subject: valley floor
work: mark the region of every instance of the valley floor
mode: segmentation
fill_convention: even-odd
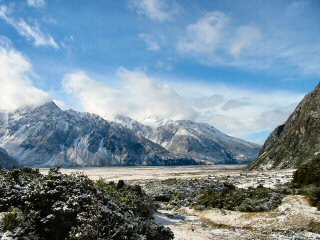
[[[171,228],[175,235],[175,239],[181,240],[238,239],[320,239],[320,234],[312,233],[312,229],[320,225],[320,212],[315,208],[310,206],[305,197],[298,195],[288,195],[283,200],[281,205],[275,210],[268,212],[263,212],[249,213],[216,209],[204,210],[195,210],[190,208],[184,207],[173,209],[163,209],[155,216],[157,222],[162,224]],[[117,181],[122,179],[129,183],[137,183],[143,186],[147,191],[158,191],[157,186],[159,182],[159,188],[162,180],[175,178],[178,179],[209,179],[213,182],[229,182],[240,188],[255,187],[259,185],[273,188],[280,184],[285,184],[291,181],[294,170],[281,170],[258,172],[248,172],[242,171],[244,166],[234,165],[213,165],[211,166],[162,167],[123,167],[101,168],[61,169],[62,173],[69,173],[77,171],[82,172],[95,180],[100,178],[104,178],[108,181]],[[41,169],[41,172],[46,173],[47,169]]]
[[[320,212],[314,207],[310,206],[304,196],[296,195],[291,195],[284,198],[282,204],[275,210],[270,212],[256,213],[244,213],[240,212],[215,209],[199,211],[187,208],[181,208],[173,213],[164,212],[157,216],[157,221],[171,228],[175,235],[175,239],[180,240],[192,240],[196,239],[200,240],[217,239],[225,240],[242,239],[293,239],[320,239],[320,234],[313,233],[309,231],[315,226],[320,225]]]
[[[264,185],[269,184],[273,185],[279,183],[284,183],[291,180],[294,170],[280,170],[260,172],[249,171],[248,173],[241,170],[247,165],[191,165],[189,166],[168,166],[164,167],[160,166],[125,167],[106,167],[72,168],[60,168],[61,172],[65,174],[70,174],[73,172],[79,172],[84,174],[95,181],[101,178],[105,179],[107,181],[112,181],[125,180],[126,182],[143,183],[155,180],[163,180],[173,178],[180,179],[209,178],[218,181],[229,181],[239,187],[254,186],[258,184],[262,184]],[[41,168],[39,172],[46,174],[49,169],[47,168]]]

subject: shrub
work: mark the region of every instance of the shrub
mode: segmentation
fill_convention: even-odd
[[[303,165],[299,168],[297,170],[294,174],[293,181],[292,180],[293,183],[302,185],[315,184],[320,185],[320,159],[318,155],[317,157],[316,157],[307,163]]]
[[[227,188],[221,191],[206,190],[197,197],[193,206],[197,208],[217,208],[231,210],[235,210],[249,212],[268,211],[274,209],[280,205],[284,194],[281,193],[268,188],[259,187],[257,188],[240,189],[234,188]]]
[[[292,182],[292,186],[300,188],[299,191],[300,193],[306,195],[309,199],[311,204],[319,209],[320,209],[320,157],[316,155],[316,157],[307,163],[298,168],[294,175]]]
[[[174,238],[172,233],[168,228],[154,224],[153,215],[156,209],[152,202],[146,195],[139,186],[127,186],[122,182],[116,184],[108,184],[101,180],[95,182],[80,174],[64,175],[57,169],[51,169],[47,175],[41,175],[38,170],[28,169],[23,169],[0,173],[0,211],[5,212],[2,229],[12,231],[13,237],[19,239],[84,239],[135,239],[159,239],[168,240]]]
[[[3,231],[12,231],[19,226],[20,222],[23,221],[23,215],[20,209],[16,208],[11,208],[13,209],[8,209],[10,210],[6,213],[4,215],[2,219],[2,227]]]
[[[314,189],[309,196],[310,202],[312,205],[316,207],[320,210],[320,187],[318,187]]]

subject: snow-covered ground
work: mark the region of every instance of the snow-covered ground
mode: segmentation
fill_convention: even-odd
[[[175,235],[175,239],[180,240],[198,240],[219,239],[223,240],[244,239],[306,239],[320,239],[320,234],[310,232],[312,226],[320,225],[320,212],[314,207],[310,206],[304,196],[296,195],[291,195],[284,198],[282,204],[275,210],[270,212],[248,213],[215,209],[199,211],[187,208],[181,208],[174,212],[161,212],[155,217],[158,222],[171,228]]]
[[[309,205],[305,197],[297,195],[289,195],[284,198],[282,204],[275,210],[270,212],[248,213],[215,209],[205,210],[200,211],[188,208],[182,208],[172,211],[160,211],[155,217],[157,222],[170,227],[174,233],[177,240],[183,240],[238,239],[278,239],[320,239],[320,234],[312,233],[312,226],[316,226],[320,225],[320,211]],[[82,172],[95,180],[101,178],[111,181],[116,181],[122,179],[130,183],[138,183],[143,186],[150,181],[158,181],[172,178],[183,179],[192,179],[196,178],[209,179],[214,182],[229,182],[241,188],[262,185],[266,187],[274,187],[279,184],[284,184],[291,181],[294,170],[281,170],[253,172],[247,172],[242,170],[244,166],[234,165],[213,165],[209,166],[158,167],[123,167],[101,168],[61,169],[62,173]],[[41,172],[46,173],[49,169],[41,169]]]
[[[63,173],[70,174],[73,172],[81,172],[85,174],[94,180],[99,180],[97,179],[102,178],[108,181],[117,181],[121,179],[127,181],[137,181],[158,180],[162,180],[170,178],[184,178],[188,179],[193,178],[199,178],[203,177],[207,178],[209,175],[213,175],[222,173],[231,174],[240,174],[241,169],[243,169],[246,165],[192,165],[190,166],[170,166],[166,167],[158,166],[154,166],[120,167],[101,167],[79,168],[62,168],[61,171]],[[43,168],[39,170],[43,173],[47,173],[49,169]]]
[[[261,184],[266,187],[273,187],[278,184],[283,184],[291,181],[294,169],[267,171],[249,171],[251,172],[241,171],[246,165],[194,165],[192,166],[177,166],[159,167],[155,166],[135,167],[102,167],[80,168],[61,168],[62,173],[70,174],[73,172],[80,172],[85,174],[94,180],[102,178],[108,181],[112,181],[125,180],[125,181],[143,184],[147,181],[153,180],[151,181],[163,180],[173,178],[182,179],[203,178],[207,178],[219,182],[229,182],[240,188],[246,188],[250,186],[256,187]],[[40,169],[41,173],[47,173],[49,169],[44,168]]]

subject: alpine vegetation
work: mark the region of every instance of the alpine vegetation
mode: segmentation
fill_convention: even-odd
[[[154,223],[153,216],[157,208],[145,194],[139,186],[127,186],[121,181],[117,184],[112,183],[108,184],[102,180],[95,182],[80,174],[64,175],[57,169],[51,169],[47,175],[40,174],[38,170],[28,168],[19,170],[0,172],[0,209],[2,213],[1,230],[6,236],[15,239],[54,239],[58,240],[63,239],[110,239],[129,240],[146,239],[151,240],[155,239],[168,240],[173,238],[172,232],[168,229]]]

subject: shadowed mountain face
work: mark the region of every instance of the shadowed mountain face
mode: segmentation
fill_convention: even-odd
[[[270,135],[263,146],[257,160],[252,163],[247,169],[263,169],[286,168],[297,168],[316,158],[319,159],[320,149],[320,86],[318,85],[315,90],[305,96],[288,119],[285,124],[278,126]]]
[[[160,145],[166,149],[171,153],[211,164],[228,164],[247,163],[253,161],[258,155],[260,147],[257,145],[240,139],[234,138],[223,133],[208,124],[185,120],[180,120],[176,121],[168,120],[155,121],[152,126],[144,125],[128,117],[118,116],[114,120],[138,134],[143,136],[151,141]]]
[[[17,164],[15,160],[9,156],[7,152],[2,148],[0,148],[0,169],[4,169],[2,168],[9,169],[14,168]]]
[[[96,115],[87,113],[80,113],[72,110],[64,111],[60,110],[52,101],[39,107],[33,108],[29,107],[23,108],[8,114],[7,120],[0,124],[0,146],[4,148],[8,151],[9,155],[15,158],[20,166],[98,166],[121,165],[167,165],[194,164],[195,161],[174,156],[162,147],[142,137],[135,134],[130,130],[118,124],[109,122]]]
[[[77,166],[146,165],[181,165],[202,163],[215,164],[246,163],[252,161],[257,156],[259,149],[258,145],[228,136],[207,124],[190,121],[173,121],[169,120],[157,121],[154,126],[148,126],[126,117],[117,117],[114,122],[109,122],[94,114],[82,113],[71,110],[63,111],[52,102],[50,102],[38,107],[26,107],[10,113],[5,114],[0,123],[0,146],[7,150],[8,154],[17,160],[18,166]]]

